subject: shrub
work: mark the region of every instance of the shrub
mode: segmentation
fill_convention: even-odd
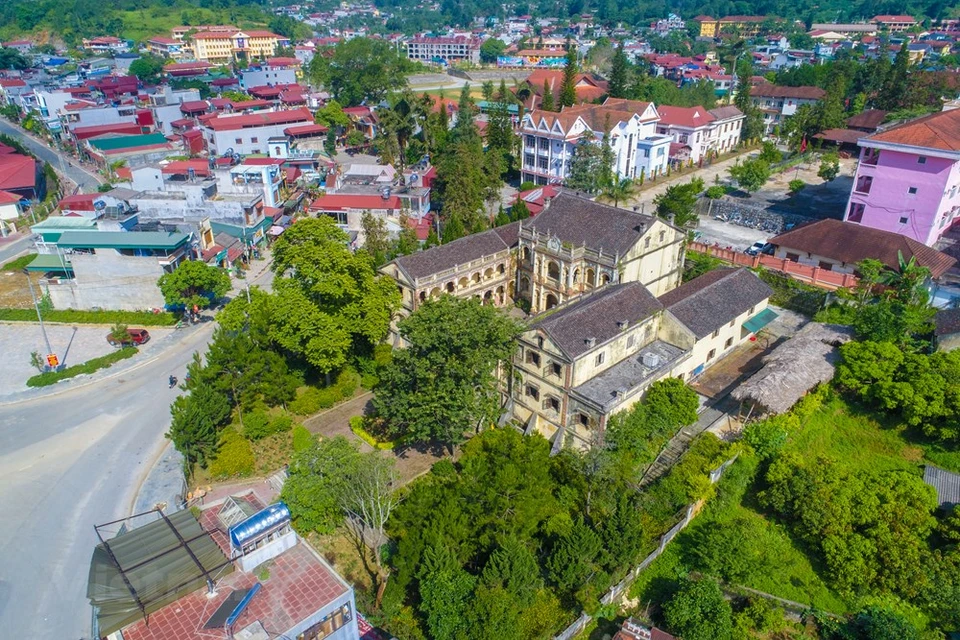
[[[707,198],[714,199],[718,199],[725,195],[727,191],[726,187],[718,185],[714,185],[706,189],[705,194]]]
[[[293,448],[294,452],[302,451],[310,448],[316,440],[315,436],[305,427],[303,425],[297,424],[293,429],[292,438],[293,436]]]
[[[536,189],[537,185],[534,182],[528,181],[522,182],[519,186],[519,191],[522,192],[531,190]]]
[[[221,435],[219,451],[209,465],[209,471],[212,477],[218,479],[249,476],[254,470],[255,460],[251,445],[237,430],[228,427]]]
[[[285,413],[283,413],[273,418],[270,423],[269,428],[270,433],[272,434],[290,431],[293,427],[293,420],[291,416]]]
[[[0,269],[11,272],[20,271],[32,262],[38,254],[36,253],[28,253],[4,264]]]
[[[360,383],[360,376],[353,368],[347,367],[340,372],[337,378],[335,387],[343,398],[350,398],[355,392]],[[335,402],[340,400],[339,397]]]
[[[360,383],[361,387],[368,390],[372,390],[379,382],[379,377],[373,374],[367,374],[362,375]]]
[[[333,406],[343,399],[342,393],[338,387],[331,387],[327,388],[321,389],[318,392],[317,397],[320,409],[325,409]]]
[[[317,412],[320,408],[320,397],[319,399],[320,390],[314,387],[309,387],[289,404],[289,410],[296,415],[309,415]]]
[[[263,410],[259,410],[248,413],[243,419],[243,436],[249,440],[256,441],[271,435],[269,416]]]
[[[52,310],[44,311],[44,320],[50,322],[57,322],[71,324],[96,324],[113,325],[119,323],[131,326],[171,326],[176,324],[177,320],[173,314],[168,312],[154,313],[147,311],[88,311],[68,309],[64,310]],[[0,309],[0,321],[13,321],[36,322],[36,311],[32,309],[7,309]]]
[[[387,344],[379,344],[374,349],[374,360],[379,368],[389,365],[393,358],[392,353],[393,349],[391,345]]]
[[[757,275],[775,291],[769,300],[772,304],[796,311],[810,317],[814,316],[822,307],[825,303],[827,294],[824,290],[805,284],[793,279],[786,275],[764,269],[760,269]]]
[[[773,417],[768,419],[749,423],[744,429],[743,434],[745,442],[750,445],[761,459],[769,459],[778,454],[786,444],[788,434],[779,417]]]
[[[85,374],[91,374],[102,368],[106,368],[117,362],[134,356],[138,351],[136,347],[126,347],[101,357],[95,358],[83,363],[60,370],[41,373],[28,379],[26,383],[28,387],[39,387],[51,385],[65,379]]]
[[[351,430],[357,436],[372,447],[379,449],[393,449],[396,445],[396,441],[380,441],[367,430],[368,422],[363,416],[352,416],[349,421]]]
[[[790,194],[795,195],[801,191],[806,185],[805,181],[798,179],[794,179],[796,180],[791,180],[788,184]]]

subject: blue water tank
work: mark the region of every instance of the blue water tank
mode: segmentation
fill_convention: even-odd
[[[262,534],[290,521],[291,517],[289,509],[282,501],[269,506],[230,528],[228,532],[232,546],[239,549]]]

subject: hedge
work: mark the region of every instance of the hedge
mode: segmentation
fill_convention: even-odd
[[[67,309],[63,310],[55,310],[44,311],[43,316],[44,321],[71,324],[100,324],[107,325],[124,324],[130,326],[173,326],[178,322],[174,314],[168,312],[154,313],[147,311],[91,311]],[[0,321],[29,322],[37,322],[36,312],[33,308],[23,309],[0,308]]]
[[[350,418],[350,428],[352,432],[365,442],[374,448],[384,450],[392,449],[399,443],[396,441],[380,441],[374,436],[364,429],[364,419],[360,416],[354,416]]]
[[[90,374],[100,369],[106,368],[119,361],[130,358],[138,352],[137,347],[125,347],[106,355],[92,359],[86,362],[66,368],[60,371],[44,372],[29,378],[26,383],[28,387],[40,387],[54,384],[62,380],[85,374]]]

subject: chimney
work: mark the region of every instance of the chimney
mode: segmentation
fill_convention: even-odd
[[[585,343],[588,348],[592,348],[595,346],[596,342],[596,338],[594,337],[589,337],[584,340]]]
[[[628,322],[624,320],[619,320],[621,321],[617,321],[617,325],[618,329],[622,331],[628,328]]]

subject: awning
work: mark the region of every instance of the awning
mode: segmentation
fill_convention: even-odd
[[[767,308],[748,320],[741,326],[750,333],[756,333],[762,329],[778,317],[777,313],[768,308]]]
[[[284,227],[280,226],[273,226],[266,232],[272,236],[277,236],[281,235],[284,231]]]
[[[26,267],[27,271],[50,272],[55,271],[69,273],[73,272],[71,263],[66,259],[57,254],[38,254]]]

